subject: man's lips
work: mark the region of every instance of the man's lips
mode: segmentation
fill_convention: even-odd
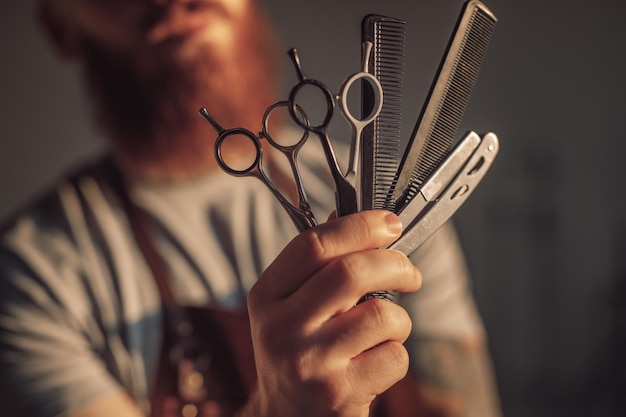
[[[216,22],[216,20],[228,17],[228,13],[222,5],[218,3],[210,1],[190,1],[190,2],[172,6],[159,21],[158,21],[148,30],[147,39],[150,44],[158,44],[167,41],[190,37]]]

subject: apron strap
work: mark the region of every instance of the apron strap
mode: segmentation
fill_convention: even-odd
[[[248,315],[245,310],[227,310],[214,307],[201,307],[181,306],[175,299],[166,263],[154,245],[148,231],[149,221],[148,215],[130,199],[128,182],[110,157],[105,163],[105,170],[128,218],[130,227],[158,288],[163,308],[162,343],[156,381],[150,395],[151,417],[178,417],[183,416],[212,417],[230,417],[246,402],[256,383],[256,375]]]

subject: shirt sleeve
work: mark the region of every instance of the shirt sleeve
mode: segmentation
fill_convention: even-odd
[[[119,385],[111,376],[97,351],[97,346],[88,334],[85,325],[75,313],[76,309],[81,309],[81,301],[72,287],[63,289],[63,283],[67,282],[58,271],[46,264],[45,258],[37,259],[35,255],[26,263],[24,258],[13,252],[0,248],[0,406],[3,416],[32,416],[53,417],[77,408],[98,397],[110,394],[119,390]],[[69,308],[59,298],[59,290],[65,290],[66,295],[77,298]],[[75,273],[67,269],[67,277],[71,283]]]

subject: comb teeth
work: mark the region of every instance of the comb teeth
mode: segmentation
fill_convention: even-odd
[[[427,103],[420,116],[411,140],[408,145],[410,151],[406,153],[399,172],[397,185],[394,194],[394,198],[404,198],[404,202],[408,201],[416,194],[422,184],[443,161],[452,145],[481,66],[496,23],[496,18],[487,8],[478,1],[473,0],[467,2],[461,14],[436,78],[436,82],[429,93]]]
[[[395,202],[390,193],[395,183],[400,151],[400,138],[405,49],[405,22],[394,18],[378,15],[368,15],[363,20],[362,29],[363,41],[370,41],[373,45],[369,71],[380,81],[383,91],[383,104],[380,114],[371,125],[366,128],[363,134],[363,149],[362,180],[363,188],[361,209],[385,209],[392,210]],[[372,101],[367,91],[363,89],[363,114],[369,113]]]

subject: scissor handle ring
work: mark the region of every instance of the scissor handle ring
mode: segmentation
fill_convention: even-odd
[[[382,93],[383,91],[382,87],[378,79],[373,75],[367,72],[360,72],[351,76],[343,83],[340,94],[340,98],[344,116],[354,125],[366,125],[370,123],[379,115],[383,105]],[[368,115],[361,119],[354,117],[348,106],[348,93],[352,86],[357,80],[362,80],[367,82],[371,86],[374,93],[374,103],[372,109]]]
[[[262,133],[264,137],[272,146],[285,152],[289,152],[295,149],[300,149],[306,141],[309,135],[310,123],[306,114],[300,106],[296,104],[296,108],[303,121],[307,127],[303,129],[302,137],[294,143],[290,145],[283,145],[275,141],[269,132],[269,118],[272,112],[282,107],[287,107],[290,105],[289,101],[279,101],[268,108],[263,115],[263,119]]]
[[[333,93],[325,85],[319,81],[314,79],[302,79],[297,85],[293,87],[290,93],[288,102],[289,104],[289,111],[292,118],[300,127],[306,130],[312,130],[314,131],[319,130],[328,126],[333,115],[335,104]],[[297,112],[300,107],[296,102],[296,97],[300,90],[308,84],[321,90],[326,100],[327,108],[326,114],[322,122],[318,125],[311,125],[309,120],[303,121],[298,116]],[[303,111],[302,114],[306,114]]]
[[[257,136],[250,131],[244,128],[232,128],[234,129],[229,129],[220,134],[215,144],[215,158],[220,167],[226,172],[234,176],[247,176],[260,167],[262,155],[262,150],[260,142]],[[247,137],[253,144],[255,148],[256,154],[254,159],[248,167],[239,170],[234,169],[226,163],[222,155],[222,144],[228,137],[238,135]]]

